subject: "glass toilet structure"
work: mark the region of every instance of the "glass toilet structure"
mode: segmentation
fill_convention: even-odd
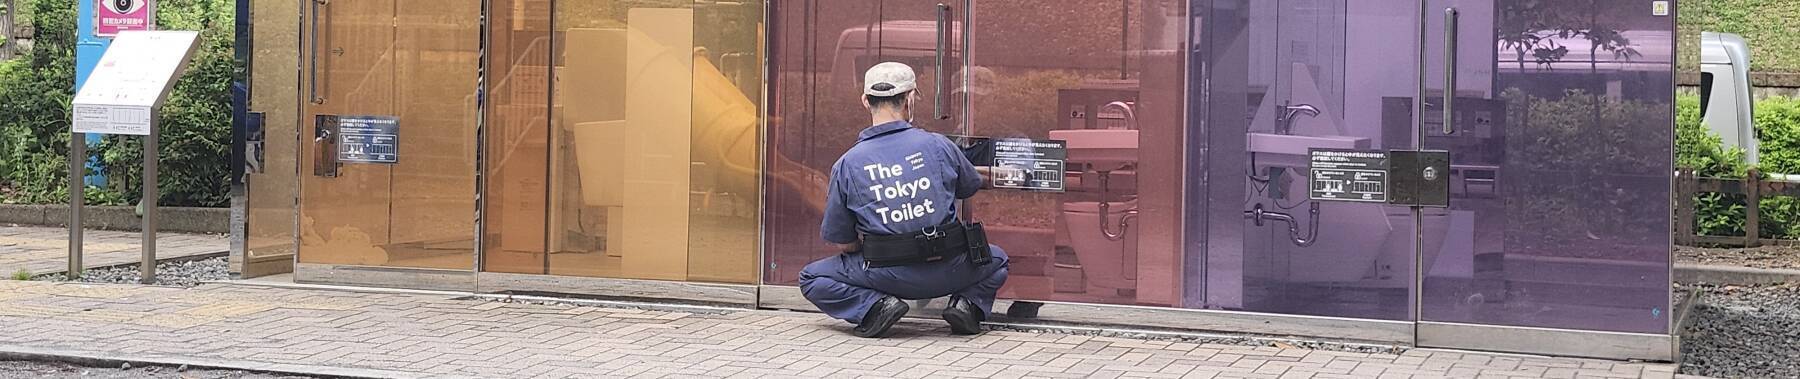
[[[1550,2],[1515,0],[1126,0],[1122,1],[926,0],[510,0],[430,2],[385,0],[370,2],[257,2],[251,107],[266,123],[249,135],[256,159],[248,175],[246,246],[234,263],[246,277],[293,270],[295,281],[485,292],[509,291],[811,310],[794,285],[803,264],[834,253],[817,235],[828,169],[868,121],[856,97],[862,70],[883,60],[905,62],[919,70],[921,99],[914,124],[944,134],[1064,141],[1067,147],[1063,192],[986,190],[960,207],[1014,257],[998,323],[1059,323],[1222,331],[1424,346],[1651,360],[1674,359],[1669,202],[1673,155],[1674,15],[1641,0]],[[1428,150],[1449,161],[1426,174],[1449,186],[1443,206],[1317,200],[1324,179],[1310,169],[1315,151],[1397,153]]]

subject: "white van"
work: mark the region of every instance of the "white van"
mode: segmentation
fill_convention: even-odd
[[[1700,86],[1702,122],[1708,129],[1720,136],[1725,147],[1742,149],[1748,164],[1758,163],[1757,140],[1754,132],[1752,87],[1749,76],[1750,53],[1747,43],[1738,35],[1725,33],[1703,32],[1701,36],[1701,82]]]

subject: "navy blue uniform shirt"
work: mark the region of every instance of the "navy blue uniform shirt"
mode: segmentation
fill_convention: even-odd
[[[841,157],[832,167],[827,206],[821,227],[822,238],[831,243],[848,244],[859,240],[859,234],[888,235],[911,233],[948,222],[955,217],[954,200],[972,197],[980,188],[982,178],[956,145],[945,136],[914,128],[904,120],[868,127],[859,134],[859,141]]]

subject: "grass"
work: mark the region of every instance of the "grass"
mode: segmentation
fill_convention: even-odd
[[[1732,33],[1742,35],[1752,48],[1752,70],[1760,72],[1785,73],[1800,73],[1800,32],[1800,1],[1790,0],[1679,0],[1678,5],[1678,67],[1682,70],[1697,70],[1699,33],[1703,31]]]
[[[11,279],[15,280],[24,281],[30,281],[33,277],[32,273],[28,269],[21,268],[12,274]]]

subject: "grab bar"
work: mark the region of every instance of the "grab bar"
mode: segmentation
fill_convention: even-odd
[[[1454,8],[1446,8],[1444,12],[1445,22],[1445,54],[1444,63],[1445,79],[1442,110],[1443,114],[1442,127],[1443,134],[1448,135],[1454,133],[1454,101],[1456,94],[1457,81],[1458,33],[1458,20],[1459,12]]]

